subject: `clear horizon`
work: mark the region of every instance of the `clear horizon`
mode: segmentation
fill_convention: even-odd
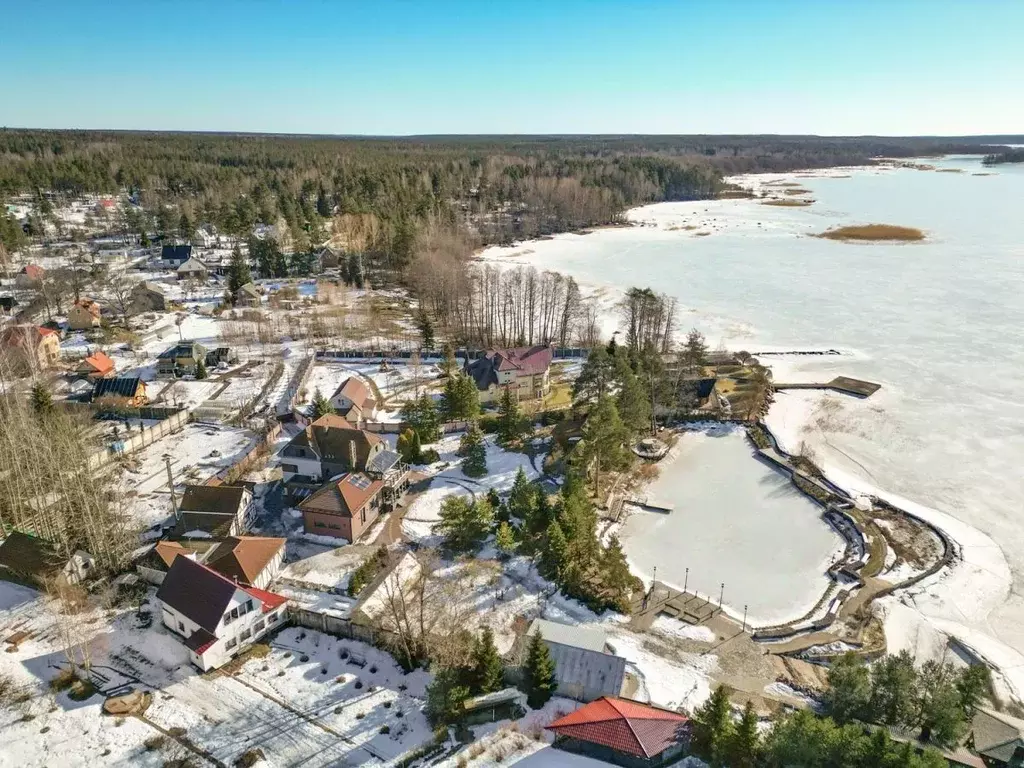
[[[1017,38],[1024,25],[1024,3],[1002,0],[971,3],[867,0],[850,4],[755,0],[616,3],[599,0],[505,5],[462,2],[353,4],[313,2],[203,3],[74,3],[61,0],[37,5],[4,3],[0,124],[4,127],[301,134],[376,137],[456,135],[761,134],[839,136],[963,136],[1024,134],[1024,99],[1012,98],[1024,76],[1024,51]]]

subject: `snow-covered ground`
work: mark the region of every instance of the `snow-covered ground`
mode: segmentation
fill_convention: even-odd
[[[680,298],[680,327],[698,326],[711,345],[751,351],[836,348],[843,355],[772,360],[778,381],[795,374],[826,381],[839,374],[876,381],[884,387],[869,399],[845,402],[845,429],[791,436],[797,443],[806,439],[834,481],[854,491],[879,495],[938,524],[963,547],[963,559],[948,572],[901,596],[933,628],[942,627],[1003,666],[1019,696],[1024,695],[1024,526],[1020,525],[1021,490],[1017,470],[1024,457],[1024,413],[1018,404],[1024,366],[1024,307],[1013,292],[1020,281],[1019,247],[1024,225],[1012,201],[1020,199],[1024,177],[1013,168],[982,179],[968,173],[932,173],[884,168],[858,168],[736,179],[741,182],[796,182],[810,190],[815,203],[807,208],[764,207],[758,199],[659,204],[630,211],[628,217],[639,225],[486,250],[483,259],[565,271],[606,299],[608,325],[619,325],[611,310],[625,287],[650,285]],[[853,245],[808,237],[834,226],[874,221],[919,227],[927,234],[923,243]],[[926,163],[977,171],[978,158],[950,157]],[[784,393],[768,418],[777,422],[795,393]],[[965,275],[963,264],[980,265]]]

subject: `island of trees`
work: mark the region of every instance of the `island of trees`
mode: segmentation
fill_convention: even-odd
[[[1012,163],[1020,163],[1024,162],[1024,149],[1011,149],[1003,152],[986,155],[982,161],[984,165],[989,166]]]

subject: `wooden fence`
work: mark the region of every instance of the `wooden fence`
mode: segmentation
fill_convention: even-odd
[[[116,442],[107,448],[99,450],[90,455],[88,462],[89,468],[93,470],[98,469],[115,460],[117,457],[133,453],[149,446],[166,436],[181,430],[189,422],[189,413],[184,410],[177,410],[153,426],[147,427],[136,433],[126,435],[124,439]],[[155,409],[134,409],[142,412]],[[141,415],[135,418],[154,418]]]

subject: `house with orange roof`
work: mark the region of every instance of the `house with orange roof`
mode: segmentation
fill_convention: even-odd
[[[358,428],[365,419],[373,419],[376,414],[376,400],[367,384],[358,377],[353,376],[346,379],[339,387],[330,398],[330,402],[338,414]]]
[[[102,351],[98,351],[83,359],[75,371],[79,375],[91,379],[108,378],[114,375],[115,371],[115,364],[113,360]]]
[[[553,747],[629,768],[658,768],[676,763],[688,751],[692,729],[689,719],[680,713],[616,696],[607,696],[596,700],[552,722],[546,729],[555,735]]]
[[[70,309],[67,316],[68,327],[73,330],[88,330],[94,328],[99,327],[101,323],[101,307],[98,302],[90,299],[78,299]]]
[[[7,364],[17,373],[24,375],[54,368],[60,361],[60,339],[56,331],[31,324],[22,324],[9,327],[0,332],[0,362]]]
[[[174,556],[173,561],[155,596],[161,608],[163,625],[181,638],[194,665],[204,671],[218,668],[286,621],[287,599],[279,595],[253,586],[245,586],[186,556]]]

